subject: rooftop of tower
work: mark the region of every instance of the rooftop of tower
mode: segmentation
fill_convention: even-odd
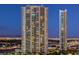
[[[41,6],[33,5],[27,5],[22,7],[43,7],[48,8],[46,6],[40,5]]]

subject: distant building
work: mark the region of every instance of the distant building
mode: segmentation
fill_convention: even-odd
[[[52,48],[58,46],[61,46],[59,45],[60,41],[59,38],[48,38],[48,47],[51,47],[49,48],[53,47]]]
[[[37,54],[41,52],[45,54],[47,54],[48,40],[48,19],[47,18],[48,16],[47,11],[48,13],[48,8],[47,7],[39,6],[26,6],[22,8],[23,10],[22,9],[23,13],[23,34],[22,45],[22,49],[23,53],[29,52],[32,53]]]
[[[60,44],[60,50],[62,51],[63,50],[67,50],[67,44],[66,46],[67,42],[67,39],[66,41],[67,35],[67,10],[66,9],[64,10],[59,10],[59,32]]]
[[[61,48],[60,45],[60,38],[48,38],[48,50],[56,48],[60,49]],[[67,44],[67,49],[71,49],[74,48],[75,49],[79,49],[77,47],[79,44],[79,38],[66,38],[67,41],[66,46]]]
[[[16,37],[18,38],[5,37],[0,37],[0,53],[8,53],[15,52],[16,49],[20,50],[21,48],[21,38]]]

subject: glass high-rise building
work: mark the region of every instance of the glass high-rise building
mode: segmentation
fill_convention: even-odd
[[[22,51],[25,53],[31,53],[35,54],[42,53],[47,54],[48,42],[48,19],[47,18],[48,16],[47,11],[48,13],[48,8],[43,6],[26,6],[21,8],[24,10],[22,10],[23,12],[23,32],[22,47]]]
[[[66,41],[67,37],[67,10],[66,9],[64,10],[59,10],[59,32],[60,44],[60,50],[67,50],[67,39]]]

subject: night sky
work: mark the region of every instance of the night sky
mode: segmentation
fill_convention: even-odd
[[[46,4],[44,5],[42,5],[48,7],[48,36],[51,37],[58,37],[59,33],[59,10],[62,9],[67,9],[68,13],[67,11],[67,15],[68,19],[67,17],[67,22],[68,30],[67,28],[68,33],[67,36],[70,37],[79,37],[79,5],[74,5],[76,4],[70,5],[69,4],[67,5],[62,4],[64,5],[59,4],[61,5],[57,4],[47,4],[49,5]],[[26,5],[18,5],[20,4],[10,5],[11,4],[7,5],[6,4],[4,5],[0,5],[0,36],[13,36],[14,37],[21,36],[22,32],[21,27],[22,27],[21,23],[22,25],[22,12],[20,11],[22,11],[21,7]]]

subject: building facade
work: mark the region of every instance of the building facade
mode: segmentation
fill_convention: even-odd
[[[42,53],[47,54],[48,40],[48,23],[47,19],[48,21],[47,16],[48,18],[47,13],[48,8],[47,7],[39,6],[26,6],[21,8],[24,10],[22,10],[23,12],[23,34],[22,45],[22,49],[23,53],[28,53],[29,52],[35,54]]]
[[[67,50],[67,39],[66,41],[67,37],[67,10],[66,9],[64,10],[59,10],[59,32],[60,44],[60,50],[62,51],[63,50]]]

